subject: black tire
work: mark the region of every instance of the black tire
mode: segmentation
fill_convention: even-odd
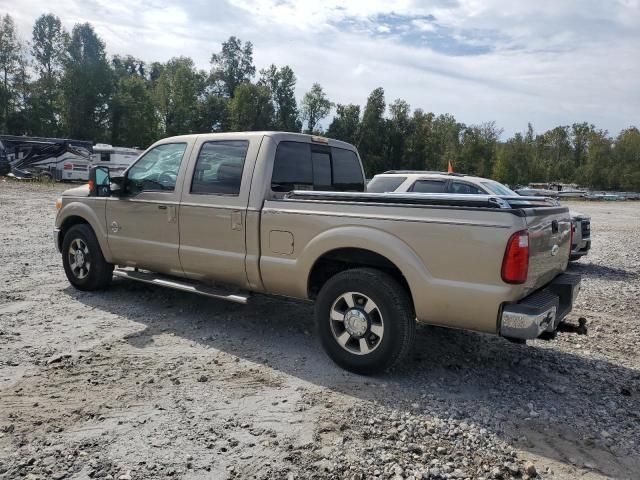
[[[87,224],[79,224],[73,226],[65,233],[62,244],[62,257],[64,269],[67,277],[70,283],[79,290],[88,291],[100,290],[105,288],[111,283],[114,265],[106,262],[102,253],[101,248],[91,227]],[[87,246],[83,250],[82,258],[84,261],[84,268],[80,269],[72,262],[72,250],[77,250],[79,245]]]
[[[358,268],[340,272],[327,281],[319,292],[315,306],[316,331],[325,351],[334,362],[346,370],[365,375],[378,373],[387,370],[398,363],[410,352],[415,336],[416,318],[408,292],[390,275],[380,270],[369,268]],[[370,299],[377,308],[366,316],[368,326],[366,334],[352,337],[347,329],[347,315],[354,310],[365,309],[358,302],[368,303]],[[344,302],[345,297],[352,297],[353,308],[340,308],[339,302]],[[349,338],[344,346],[339,343],[338,337],[345,338],[335,331],[344,328],[341,334],[347,333]],[[341,321],[330,320],[332,313],[341,314],[340,309],[345,311],[341,327]],[[373,325],[376,321],[383,334],[379,338],[373,332]],[[363,353],[361,339],[365,339],[366,343],[365,349],[372,348],[371,352]],[[354,353],[357,349],[360,353]],[[380,339],[375,343],[376,338]]]

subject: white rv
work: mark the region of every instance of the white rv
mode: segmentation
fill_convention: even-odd
[[[108,167],[112,175],[121,173],[130,165],[134,162],[143,151],[136,148],[116,147],[106,144],[99,143],[93,146],[93,152],[91,156],[91,163],[93,166],[98,165]]]

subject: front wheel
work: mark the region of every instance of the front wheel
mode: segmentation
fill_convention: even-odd
[[[114,266],[105,261],[98,241],[91,227],[86,224],[78,224],[70,228],[64,236],[62,247],[62,257],[64,269],[69,282],[78,289],[88,291],[103,289],[110,284]]]
[[[355,373],[364,374],[371,374],[387,370],[405,357],[412,346],[415,333],[415,316],[408,293],[393,277],[382,271],[369,268],[357,268],[339,273],[328,280],[319,292],[315,307],[316,327],[322,346],[332,360],[340,366]]]

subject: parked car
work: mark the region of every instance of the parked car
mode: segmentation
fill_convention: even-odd
[[[80,290],[97,290],[107,287],[114,276],[247,304],[255,292],[315,301],[315,326],[324,349],[339,366],[360,373],[374,373],[401,362],[412,346],[416,321],[501,335],[522,342],[556,330],[571,308],[579,289],[579,276],[565,274],[571,243],[571,225],[567,208],[541,204],[515,206],[491,196],[391,194],[366,193],[363,169],[356,148],[344,142],[308,135],[277,132],[253,132],[178,136],[164,139],[151,146],[121,177],[110,178],[107,167],[92,167],[89,185],[67,190],[57,202],[59,209],[55,223],[55,239],[68,281]]]
[[[367,192],[405,192],[467,194],[474,195],[525,196],[538,195],[530,189],[514,191],[499,182],[486,178],[456,173],[433,172],[423,171],[391,171],[374,176],[367,186]],[[591,222],[589,216],[575,211],[570,211],[572,226],[574,233],[570,260],[575,261],[588,254],[591,247]],[[554,191],[547,190],[551,196]]]

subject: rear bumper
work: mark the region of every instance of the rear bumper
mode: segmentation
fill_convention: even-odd
[[[500,316],[500,336],[522,340],[533,339],[545,332],[552,332],[556,330],[559,324],[571,310],[580,288],[580,279],[579,275],[561,274],[544,288],[515,303],[505,304],[502,309]]]
[[[590,238],[586,240],[582,240],[579,244],[573,246],[570,257],[572,259],[576,259],[581,257],[587,254],[591,247],[591,243]]]

